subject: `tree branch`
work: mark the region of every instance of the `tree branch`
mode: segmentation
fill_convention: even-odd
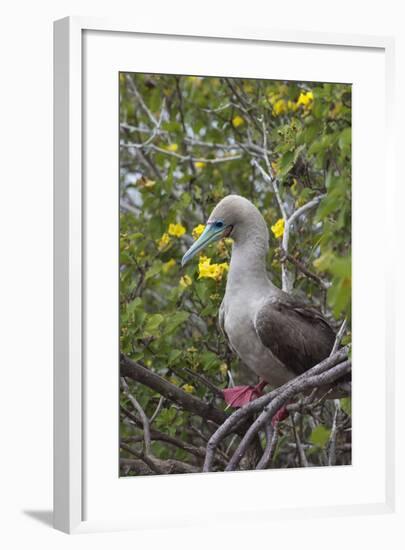
[[[132,94],[134,95],[144,113],[146,114],[149,119],[155,127],[158,126],[158,122],[146,105],[133,80],[129,74],[127,74],[126,79]]]
[[[284,385],[280,394],[275,397],[254,422],[246,433],[228,464],[226,471],[231,471],[236,469],[240,461],[248,449],[257,433],[269,419],[271,419],[277,411],[290,399],[298,393],[333,382],[348,372],[350,372],[351,366],[351,361],[345,361],[333,367],[329,370],[316,375],[310,375],[305,379],[298,381],[296,379]]]
[[[293,212],[290,217],[285,220],[284,231],[282,241],[282,253],[288,254],[290,231],[291,226],[298,217],[302,215],[310,209],[316,206],[322,199],[326,195],[319,195]],[[283,290],[289,293],[292,291],[292,282],[288,276],[287,272],[284,272],[285,265],[283,262],[282,266],[283,284]]]
[[[195,445],[184,441],[177,437],[165,433],[152,427],[150,431],[152,441],[161,441],[183,450],[203,461],[205,457],[205,447]],[[121,406],[122,414],[129,418],[137,428],[142,430],[143,426],[141,421],[134,415],[124,407]],[[137,442],[142,440],[144,436],[131,436],[120,440],[124,443],[127,443],[131,441]],[[219,454],[216,458],[217,462],[226,467],[226,462],[224,457]]]
[[[273,427],[271,422],[267,422],[266,427],[266,446],[263,454],[260,460],[256,466],[256,470],[262,469],[266,469],[269,465],[273,457],[276,447],[278,439],[278,430],[277,425]]]
[[[189,154],[186,155],[165,149],[156,145],[152,143],[144,144],[146,145],[135,143],[122,143],[121,146],[127,148],[143,149],[147,151],[153,151],[172,157],[176,158],[180,162],[190,162],[194,163],[199,162],[207,164],[217,164],[241,159],[243,155],[239,154],[218,156],[214,158],[210,158],[194,156]]]
[[[190,412],[220,425],[227,419],[227,415],[222,411],[213,405],[208,404],[196,397],[185,392],[165,379],[122,354],[120,359],[121,371],[121,375],[128,377],[135,381],[143,384],[156,391],[171,401],[176,403],[183,408]]]
[[[344,319],[344,320],[336,336],[335,342],[330,355],[332,355],[336,352],[339,347],[344,335],[347,325],[347,319]]]
[[[328,281],[324,280],[316,274],[312,272],[301,262],[293,256],[291,254],[287,253],[281,248],[281,255],[282,253],[281,262],[282,262],[287,260],[294,264],[298,269],[300,271],[308,277],[315,281],[323,290],[327,290],[332,284]]]
[[[138,459],[143,460],[148,467],[156,473],[161,474],[188,473],[196,473],[200,470],[196,467],[179,460],[173,459],[168,459],[164,460],[151,456],[142,454],[125,444],[122,444],[121,447],[129,453],[133,455]]]
[[[143,427],[144,443],[144,448],[145,454],[149,455],[151,450],[151,442],[150,427],[149,420],[143,409],[139,403],[136,399],[130,392],[127,384],[124,377],[121,377],[121,387],[124,394],[130,401],[133,406],[138,413],[141,419]]]
[[[210,439],[207,446],[207,452],[203,471],[210,471],[216,450],[221,441],[228,435],[234,431],[238,425],[243,422],[256,413],[261,412],[280,395],[283,396],[292,392],[293,395],[305,389],[323,385],[322,379],[313,379],[318,375],[322,375],[339,363],[345,360],[348,356],[349,346],[345,346],[331,356],[301,375],[292,380],[286,384],[255,400],[243,407],[235,411],[217,430]],[[273,414],[283,405],[284,399],[281,404],[275,409]]]

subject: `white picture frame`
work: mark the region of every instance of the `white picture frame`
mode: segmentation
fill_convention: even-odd
[[[311,45],[315,66],[320,51],[327,48],[335,52],[379,52],[384,66],[384,78],[379,83],[385,91],[383,122],[385,126],[384,158],[380,168],[381,193],[387,202],[387,225],[393,223],[388,213],[393,211],[395,196],[393,169],[393,101],[391,93],[394,81],[393,38],[350,35],[333,35],[309,32],[301,33],[262,29],[192,30],[181,27],[168,29],[151,27],[137,28],[137,24],[80,17],[63,19],[55,23],[54,52],[55,95],[54,112],[55,129],[54,216],[54,311],[55,315],[54,354],[54,526],[68,533],[113,529],[141,528],[154,525],[155,512],[151,510],[121,518],[109,516],[107,507],[101,508],[90,518],[84,513],[90,502],[101,499],[90,494],[95,488],[88,469],[91,414],[85,404],[94,388],[84,370],[89,334],[84,313],[91,315],[91,304],[84,293],[91,268],[87,269],[92,256],[90,219],[97,224],[97,217],[88,216],[90,190],[83,187],[88,161],[83,151],[83,128],[91,132],[91,121],[84,112],[87,71],[91,71],[87,55],[96,49],[85,37],[109,33],[123,39],[129,38],[169,40],[172,36],[178,42],[192,40],[207,47],[215,41],[237,48],[277,44],[297,48]],[[394,355],[392,333],[394,324],[392,270],[384,274],[387,291],[380,305],[387,334],[384,341],[384,363],[381,367],[384,378],[384,419],[385,445],[380,457],[383,471],[378,499],[371,494],[350,502],[320,503],[304,506],[272,508],[273,517],[304,517],[309,514],[323,516],[395,512],[394,416]],[[178,484],[180,494],[187,484],[199,483],[196,476],[171,476],[138,479],[137,491],[157,491],[162,483],[171,488]],[[189,512],[190,503],[182,509],[176,521],[170,516],[160,522],[161,526],[202,524],[215,520],[215,513]],[[233,512],[234,521],[257,519],[264,522],[268,514],[265,501],[260,501],[254,510],[246,511],[236,503]],[[228,489],[229,482],[243,486],[246,474],[229,473],[222,475],[206,474],[205,485],[220,484]],[[165,60],[168,74],[181,70],[170,58]],[[153,63],[148,71],[148,55],[144,55],[139,71],[154,72]],[[106,481],[106,500],[111,499],[110,506],[114,506],[113,493]],[[117,136],[107,135],[105,141],[106,152]],[[386,255],[388,266],[393,253],[388,242]],[[103,469],[97,473],[98,484],[103,487]],[[112,57],[123,46],[109,48]],[[132,70],[126,59],[121,70]],[[96,391],[100,394],[108,390],[102,384]],[[102,66],[110,64],[105,52]],[[343,473],[337,483],[345,482]],[[369,178],[377,177],[370,172]]]

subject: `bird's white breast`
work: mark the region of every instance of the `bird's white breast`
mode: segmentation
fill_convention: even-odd
[[[268,348],[263,345],[256,332],[254,323],[256,314],[263,301],[262,296],[256,299],[250,294],[248,298],[242,291],[237,296],[233,295],[232,300],[228,300],[226,294],[224,302],[224,328],[230,343],[233,349],[244,363],[260,377],[267,381],[271,385],[277,387],[283,384],[295,376],[275,357]]]

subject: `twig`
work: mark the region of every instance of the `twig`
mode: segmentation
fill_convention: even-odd
[[[130,213],[131,213],[137,217],[139,216],[139,211],[135,208],[129,204],[123,199],[120,199],[120,208]]]
[[[265,171],[256,159],[253,159],[252,162],[254,166],[258,169],[262,176],[264,180],[271,184],[276,197],[277,202],[281,213],[284,220],[286,223],[287,216],[279,191],[276,180],[270,174]]]
[[[120,124],[120,128],[125,131],[142,133],[147,134],[151,134],[156,130],[147,127],[135,126],[122,122]],[[159,135],[167,135],[168,133],[169,132],[160,128],[158,132],[156,133]]]
[[[244,113],[251,121],[256,128],[260,130],[259,124],[256,118],[250,113],[251,107],[245,100],[240,93],[233,84],[232,79],[226,78],[224,79],[233,94],[237,99],[240,102],[234,105],[234,106]]]
[[[208,379],[206,377],[195,372],[184,366],[183,370],[188,373],[188,374],[194,378],[199,381],[207,387],[216,395],[221,398],[223,398],[223,393],[221,389],[219,388]]]
[[[144,142],[138,143],[133,143],[132,142],[131,147],[138,149],[146,148],[148,145],[152,143],[155,138],[159,133],[160,128],[163,118],[165,110],[165,97],[162,102],[159,119],[158,120],[152,131],[150,136]]]
[[[145,455],[139,452],[125,444],[121,444],[121,448],[125,450],[139,459],[145,462],[156,473],[161,474],[184,473],[196,473],[199,471],[198,468],[182,461],[174,459],[170,459],[162,460],[150,455]]]
[[[183,97],[180,85],[180,77],[175,77],[176,86],[176,90],[178,98],[179,104],[179,111],[183,132],[183,136],[187,136],[187,130],[183,106]],[[195,176],[196,174],[196,169],[193,162],[190,158],[189,164],[192,175]],[[183,146],[187,154],[189,153],[189,146],[183,138]]]
[[[328,466],[332,466],[335,465],[336,459],[336,448],[337,426],[337,420],[340,409],[340,403],[337,398],[334,402],[335,409],[334,414],[331,432],[328,446],[329,450],[328,459]]]
[[[126,79],[130,89],[133,95],[134,95],[138,102],[141,108],[155,127],[159,124],[158,123],[156,119],[146,105],[133,80],[130,75],[126,75]]]
[[[345,332],[347,325],[347,318],[345,318],[336,336],[336,338],[330,355],[334,354],[338,348],[341,342]]]
[[[227,109],[227,108],[232,107],[232,106],[237,108],[238,106],[232,102],[228,102],[228,103],[213,109],[203,108],[202,109],[203,112],[211,113],[215,113],[220,112]]]
[[[151,428],[151,441],[162,441],[187,452],[193,455],[199,459],[205,459],[205,447],[200,446],[200,447],[184,441],[177,437],[160,431],[154,428]],[[143,426],[141,421],[128,410],[125,407],[121,406],[121,414],[131,420],[133,425],[137,428],[142,428]],[[123,443],[132,441],[137,442],[143,439],[143,435],[141,436],[132,436],[121,440]],[[220,454],[216,458],[217,461],[224,466],[227,464],[227,457]]]
[[[318,205],[319,203],[326,195],[323,194],[316,197],[310,201],[303,205],[292,213],[292,214],[286,221],[284,230],[282,243],[282,247],[285,252],[288,252],[289,239],[290,229],[295,220],[306,212],[310,209]]]
[[[164,402],[164,397],[162,396],[160,396],[158,404],[154,412],[150,418],[149,420],[149,424],[152,425],[152,424],[158,415],[159,414]]]
[[[314,273],[309,270],[305,265],[293,256],[287,252],[281,249],[281,255],[282,253],[281,262],[282,262],[287,260],[294,264],[298,269],[300,271],[308,277],[315,281],[323,290],[327,290],[332,284],[328,281],[324,280],[320,277]]]
[[[149,419],[141,406],[135,397],[130,393],[128,385],[126,382],[124,377],[121,377],[121,387],[124,394],[129,400],[138,413],[141,419],[143,426],[144,444],[144,448],[145,454],[149,455],[151,448],[151,439]]]
[[[213,158],[197,157],[188,154],[186,155],[172,151],[159,147],[152,143],[141,147],[140,149],[150,150],[170,156],[175,158],[179,160],[179,162],[192,162],[194,163],[199,162],[207,164],[217,164],[241,159],[242,155],[240,154],[217,157]],[[121,145],[122,147],[139,149],[139,144],[135,143],[122,143]]]
[[[295,421],[297,417],[298,413],[296,413],[291,416],[292,425],[293,427],[293,431],[299,458],[301,468],[302,467],[308,467],[308,462],[298,433],[296,427]]]
[[[224,151],[244,151],[251,155],[253,154],[262,157],[264,153],[264,149],[256,144],[250,141],[244,142],[244,143],[236,141],[229,143],[208,142],[187,137],[184,140],[192,146],[198,147],[218,149]],[[266,154],[270,154],[268,150]]]
[[[261,458],[256,467],[257,470],[262,469],[266,469],[269,465],[273,457],[276,447],[278,439],[278,430],[277,426],[273,427],[271,422],[267,422],[266,427],[266,446],[263,454]]]

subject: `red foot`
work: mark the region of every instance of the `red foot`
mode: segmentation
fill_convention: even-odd
[[[262,390],[267,384],[267,382],[263,381],[255,386],[236,386],[232,388],[229,388],[222,390],[224,397],[226,403],[230,406],[235,408],[243,406],[257,398],[263,395]]]
[[[279,409],[278,409],[274,416],[272,418],[272,425],[273,427],[277,425],[277,424],[285,419],[289,416],[289,413],[286,405],[284,405]]]

